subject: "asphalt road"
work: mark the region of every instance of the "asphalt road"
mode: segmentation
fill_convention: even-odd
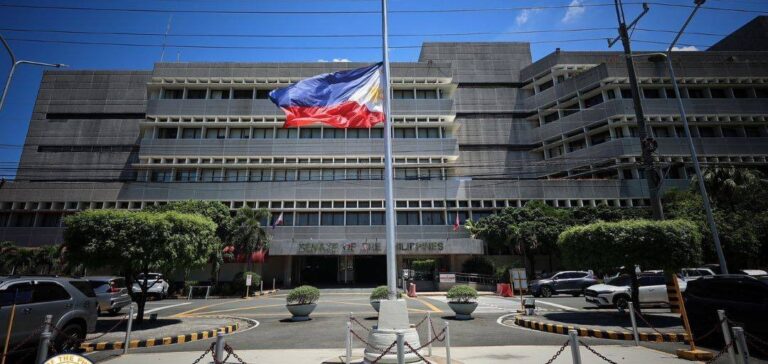
[[[285,291],[275,295],[246,299],[170,300],[149,303],[146,307],[161,318],[193,319],[199,316],[232,316],[254,320],[254,326],[237,332],[227,337],[227,342],[236,350],[330,348],[342,348],[344,344],[346,321],[351,312],[367,329],[376,323],[376,314],[370,305],[368,298],[369,290],[323,290],[317,308],[311,315],[312,320],[307,322],[290,322],[290,315],[285,307]],[[417,324],[429,313],[433,319],[435,329],[439,331],[450,322],[452,346],[560,345],[566,341],[566,336],[524,329],[501,321],[520,307],[520,299],[489,296],[481,296],[472,321],[455,321],[444,297],[422,297],[406,299],[411,323]],[[567,311],[588,313],[597,310],[585,302],[583,297],[557,296],[546,299],[537,299],[538,310],[547,311]],[[203,340],[189,343],[131,350],[137,352],[205,351],[213,340]],[[684,346],[680,344],[661,344],[649,343],[643,345],[670,353]],[[103,361],[115,352],[98,352],[88,355],[93,361]],[[589,344],[617,344],[616,340],[586,339]],[[356,325],[354,329],[364,339],[367,335],[366,328]],[[426,338],[427,325],[423,324],[418,327],[422,341]],[[364,347],[360,340],[355,340],[356,347]]]

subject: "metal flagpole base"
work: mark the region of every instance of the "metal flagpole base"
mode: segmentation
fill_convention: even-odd
[[[378,325],[373,328],[369,333],[367,340],[368,344],[365,349],[364,356],[365,363],[369,363],[375,360],[382,354],[380,350],[384,350],[397,341],[397,333],[401,332],[405,335],[403,340],[415,348],[420,346],[418,331],[410,326],[406,304],[404,300],[385,300],[380,302],[380,310],[378,320]],[[390,351],[379,359],[378,363],[398,363],[397,344],[390,349]],[[422,360],[414,353],[409,353],[405,355],[405,363],[414,363]]]

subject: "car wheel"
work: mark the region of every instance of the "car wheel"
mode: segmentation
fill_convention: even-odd
[[[110,309],[109,312],[110,314],[114,315],[118,314],[121,310],[123,308],[117,308],[113,309]]]
[[[618,296],[614,301],[615,304],[619,311],[623,312],[623,311],[627,310],[629,305],[628,304],[629,298],[626,296]]]
[[[56,336],[54,343],[55,346],[59,352],[70,352],[78,350],[85,337],[85,328],[78,324],[74,323],[70,323],[60,330]]]
[[[578,297],[583,293],[578,291],[577,292],[573,292],[572,295],[574,297]]]
[[[547,286],[543,286],[542,288],[541,286],[541,296],[547,298],[552,296],[553,292],[551,288]]]

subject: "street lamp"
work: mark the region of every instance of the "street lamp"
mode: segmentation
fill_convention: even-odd
[[[713,217],[712,211],[696,151],[691,135],[686,113],[674,71],[671,57],[672,51],[688,25],[700,7],[704,4],[705,0],[695,0],[695,7],[674,39],[665,53],[655,53],[639,55],[637,56],[647,56],[649,61],[656,62],[666,60],[666,64],[674,90],[678,108],[685,133],[687,142],[697,179],[699,190],[702,197],[708,223],[713,239],[719,261],[721,273],[728,274],[728,271],[719,236],[718,230]]]
[[[22,60],[17,60],[11,49],[9,45],[4,38],[0,34],[0,40],[10,56],[11,60],[11,67],[8,74],[5,86],[0,97],[0,111],[1,111],[5,101],[8,91],[10,87],[13,75],[17,66],[24,64],[34,65],[46,67],[54,67],[56,68],[69,67],[65,64],[54,64],[34,61]]]

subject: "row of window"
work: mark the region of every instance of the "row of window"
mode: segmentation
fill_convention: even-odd
[[[383,168],[347,168],[345,169],[259,169],[199,169],[154,170],[149,173],[140,174],[137,178],[138,181],[147,181],[164,183],[177,182],[263,182],[306,181],[367,180],[383,180]],[[394,172],[394,178],[400,180],[442,180],[446,178],[442,168],[397,168]]]
[[[268,99],[271,89],[249,88],[216,89],[200,88],[161,88],[163,89],[150,91],[150,99],[212,99],[216,100],[227,99]],[[392,99],[439,99],[444,97],[441,89],[392,89]]]
[[[93,152],[97,153],[122,152],[130,152],[138,148],[134,145],[39,145],[36,152],[58,153],[65,152]]]
[[[220,157],[216,158],[206,157],[166,157],[164,158],[142,158],[142,164],[150,164],[154,165],[163,164],[185,165],[198,164],[221,164],[236,165],[255,164],[262,165],[273,164],[280,165],[284,164],[288,165],[321,164],[327,165],[334,164],[384,164],[383,157],[334,157],[312,158],[282,157],[244,157],[240,158],[232,157]],[[394,161],[395,166],[406,164],[443,164],[448,162],[447,158],[436,157],[430,158],[428,157],[395,158]]]
[[[384,137],[384,128],[358,129],[320,128],[257,128],[191,127],[177,128],[159,127],[155,138],[160,139],[380,139]],[[393,138],[410,139],[416,138],[423,139],[433,139],[447,137],[444,127],[411,127],[409,128],[394,128]]]

